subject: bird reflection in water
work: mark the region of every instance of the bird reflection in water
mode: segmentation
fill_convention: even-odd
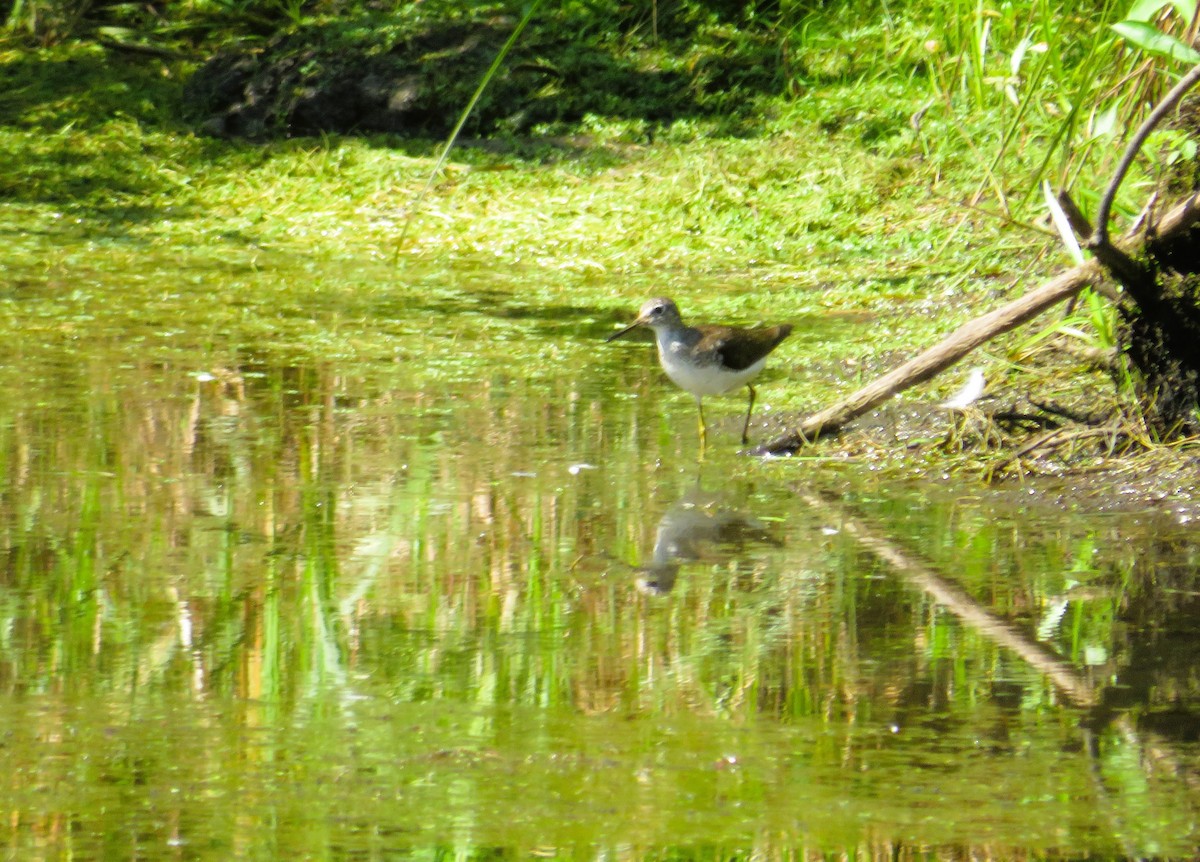
[[[639,590],[650,595],[666,595],[674,586],[682,563],[724,559],[738,555],[750,542],[778,547],[782,543],[772,536],[764,523],[750,515],[726,505],[721,495],[707,492],[698,487],[671,506],[659,521],[650,563],[636,568],[637,576],[635,583]]]

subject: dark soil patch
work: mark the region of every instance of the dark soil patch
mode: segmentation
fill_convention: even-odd
[[[422,137],[446,137],[513,31],[516,22],[504,17],[485,20],[430,23],[403,35],[368,21],[353,27],[343,21],[314,24],[270,40],[262,47],[228,51],[213,58],[196,72],[184,92],[187,109],[209,134],[255,138],[343,133],[386,133]],[[575,38],[569,41],[544,26],[538,33],[523,35],[490,81],[463,131],[469,135],[522,134],[539,124],[577,121],[590,114],[661,122],[711,112],[695,77],[621,56]]]

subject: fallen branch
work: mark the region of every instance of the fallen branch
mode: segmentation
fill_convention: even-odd
[[[982,344],[1021,325],[1101,279],[1103,268],[1097,261],[1090,261],[1063,273],[1046,284],[1005,305],[967,323],[936,345],[840,401],[804,419],[794,430],[755,449],[754,454],[789,455],[821,435],[837,431],[849,422],[910,387],[923,382],[955,364]],[[1157,228],[1154,241],[1167,240],[1189,228],[1200,218],[1194,197],[1190,197],[1164,216]],[[1136,238],[1126,238],[1121,244],[1127,248],[1134,244]]]

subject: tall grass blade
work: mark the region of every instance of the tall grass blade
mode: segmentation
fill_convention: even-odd
[[[1047,181],[1042,181],[1042,188],[1046,203],[1051,215],[1052,220],[1073,262],[1077,265],[1082,265],[1085,259],[1077,240],[1067,218],[1052,189],[1051,184]]]
[[[413,202],[406,217],[400,236],[397,241],[394,260],[397,259],[407,237],[416,212],[438,176],[467,119],[490,82],[498,71],[503,61],[541,4],[542,0],[533,0],[512,32],[496,56],[460,115],[455,125],[443,146],[425,184]]]

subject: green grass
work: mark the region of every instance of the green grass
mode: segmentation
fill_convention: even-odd
[[[1102,25],[1119,11],[1105,5],[1100,19],[1066,16],[1038,2],[1010,20],[969,4],[896,18],[850,21],[845,10],[777,23],[754,39],[719,22],[705,30],[683,65],[698,70],[723,47],[745,52],[787,47],[790,82],[777,96],[760,87],[740,92],[740,109],[660,123],[596,116],[528,138],[494,140],[489,146],[454,149],[442,174],[423,195],[440,143],[392,138],[322,138],[250,143],[198,137],[180,117],[177,96],[193,65],[75,44],[35,50],[11,44],[0,52],[0,102],[10,120],[0,127],[0,226],[16,278],[37,282],[53,271],[77,278],[82,268],[136,270],[139,255],[167,253],[198,273],[211,264],[268,272],[282,258],[305,261],[298,276],[243,278],[209,311],[198,293],[195,314],[213,314],[213,330],[265,320],[260,334],[319,355],[348,349],[345,337],[332,338],[327,308],[352,320],[379,301],[360,292],[353,268],[393,269],[396,281],[428,289],[430,271],[528,273],[521,303],[582,307],[627,317],[648,294],[675,294],[690,313],[744,322],[852,314],[880,325],[816,329],[800,346],[806,367],[846,386],[939,337],[958,323],[1058,272],[1068,259],[1043,221],[1039,179],[1071,182],[1084,205],[1101,189],[1117,130],[1079,132],[1107,104],[1096,95],[1095,69],[1113,55],[1115,39]],[[1118,209],[1134,213],[1151,178],[1143,172],[1124,185]],[[362,334],[351,348],[384,355],[389,347]],[[793,393],[791,407],[811,406],[812,390]]]

